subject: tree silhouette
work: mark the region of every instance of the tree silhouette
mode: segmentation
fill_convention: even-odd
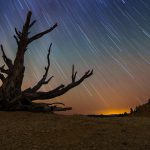
[[[82,83],[85,79],[89,77],[93,74],[93,70],[88,70],[80,79],[76,80],[77,70],[76,72],[73,64],[72,69],[72,81],[68,85],[64,85],[62,84],[57,87],[54,89],[47,92],[42,92],[38,90],[45,84],[48,84],[49,82],[53,77],[47,78],[50,66],[50,54],[52,45],[51,43],[48,50],[47,59],[47,65],[45,68],[45,72],[43,76],[37,84],[32,87],[28,88],[23,91],[22,92],[21,88],[23,81],[25,69],[24,62],[24,57],[25,53],[28,49],[28,45],[34,41],[49,33],[54,30],[57,26],[57,23],[48,29],[35,35],[31,37],[29,37],[31,27],[36,23],[36,20],[35,20],[31,22],[32,11],[29,11],[26,18],[25,22],[23,26],[22,31],[18,31],[17,27],[16,29],[15,27],[15,33],[14,37],[16,41],[17,45],[17,51],[16,56],[14,62],[9,58],[7,56],[2,45],[1,46],[2,55],[5,65],[1,66],[0,69],[0,78],[2,82],[2,84],[0,88],[0,110],[29,110],[33,109],[33,103],[32,101],[41,99],[39,100],[51,99],[62,95],[69,91],[71,89],[77,86]],[[61,109],[61,107],[53,106],[51,103],[48,107],[48,110],[66,110],[68,108],[63,108]],[[59,104],[63,104],[61,103],[54,103],[55,105]],[[5,66],[6,64],[7,68],[6,70]]]

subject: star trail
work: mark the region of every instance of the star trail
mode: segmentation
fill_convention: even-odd
[[[150,28],[150,1],[146,0],[63,0],[0,0],[0,43],[2,43],[7,53],[11,58],[15,58],[16,48],[16,44],[13,38],[15,31],[15,27],[21,30],[27,12],[31,10],[33,13],[32,19],[36,19],[38,21],[31,30],[31,35],[44,30],[51,26],[56,22],[58,23],[58,27],[48,35],[30,45],[25,56],[25,62],[26,70],[23,89],[36,83],[42,76],[46,62],[46,56],[49,45],[52,41],[51,67],[49,75],[54,75],[54,79],[46,86],[40,90],[46,90],[51,89],[57,86],[61,83],[68,84],[71,80],[71,68],[73,63],[78,71],[78,76],[82,75],[87,69],[94,69],[94,75],[88,79],[81,85],[68,92],[68,93],[51,101],[63,102],[68,106],[74,107],[71,113],[78,113],[87,114],[92,113],[99,114],[97,113],[121,112],[128,111],[130,107],[134,107],[145,102],[150,96]],[[0,61],[1,65],[3,63],[1,59]]]

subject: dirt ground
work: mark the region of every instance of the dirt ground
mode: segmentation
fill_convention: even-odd
[[[52,114],[44,113],[18,112],[0,112],[0,150],[150,150],[150,118],[142,117],[103,118],[95,118],[84,116],[75,115],[71,116],[56,115]]]

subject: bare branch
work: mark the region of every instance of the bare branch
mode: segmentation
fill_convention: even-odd
[[[46,84],[50,83],[49,82],[53,77],[54,76],[50,77],[47,81],[42,80],[43,78],[32,88],[31,89],[32,92],[35,92],[40,89],[42,85]]]
[[[30,29],[36,22],[36,20],[34,20],[29,26]]]
[[[53,103],[48,103],[48,105],[61,105],[65,106],[65,104],[60,102],[55,102]]]
[[[2,73],[9,74],[9,70],[7,69],[8,70],[4,69],[5,65],[4,65],[0,67],[0,70]]]
[[[74,82],[74,65],[73,63],[72,70],[72,82]]]
[[[5,78],[3,74],[0,73],[0,78],[2,82],[4,82]]]
[[[4,51],[3,46],[4,45],[1,45],[1,49],[3,56],[2,56],[4,61],[10,70],[11,69],[12,69],[13,66],[12,61],[11,59],[7,57]]]
[[[15,32],[17,36],[19,36],[19,32],[18,32],[17,28],[15,28]]]
[[[38,39],[45,35],[53,30],[57,27],[57,23],[55,24],[50,28],[49,29],[35,35],[30,38],[29,37],[28,43],[34,42],[33,41]]]
[[[53,107],[52,111],[65,111],[72,110],[72,107],[63,107],[65,108],[54,106],[56,107]]]
[[[48,84],[49,82],[54,76],[51,76],[51,77],[43,82],[43,84]]]
[[[73,63],[72,70],[72,82],[75,82],[76,77],[77,73],[77,70],[75,73],[74,65]]]
[[[59,86],[53,90],[46,92],[42,92],[30,93],[26,92],[28,93],[25,93],[26,97],[30,97],[28,98],[32,100],[36,100],[40,99],[43,100],[47,99],[51,99],[62,95],[71,89],[77,86],[82,83],[85,79],[89,77],[93,74],[93,70],[90,71],[89,69],[78,81],[74,82],[72,82],[66,86],[63,85],[63,84]]]
[[[15,28],[15,32],[18,38],[20,39],[21,37],[21,32],[16,29],[18,28]]]
[[[61,85],[57,87],[50,92],[53,92],[51,93],[56,92],[64,88],[66,86],[62,84]]]
[[[28,90],[28,91],[33,92],[35,92],[40,89],[42,85],[46,84],[50,83],[48,82],[54,77],[52,76],[48,79],[46,80],[50,66],[50,55],[52,44],[53,43],[51,43],[48,50],[47,59],[48,64],[47,65],[45,68],[45,73],[39,82],[32,88],[26,89],[24,92]]]
[[[27,15],[25,23],[23,27],[22,33],[26,35],[28,34],[28,31],[30,27],[30,22],[32,14],[32,12],[30,10]]]
[[[14,37],[15,41],[16,40],[17,45],[19,45],[19,41],[17,37],[16,36],[15,34]]]

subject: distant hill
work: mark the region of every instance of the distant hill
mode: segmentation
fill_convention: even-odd
[[[142,105],[136,107],[134,111],[131,107],[131,110],[130,115],[137,116],[141,116],[150,117],[150,100],[149,98],[148,102]]]

